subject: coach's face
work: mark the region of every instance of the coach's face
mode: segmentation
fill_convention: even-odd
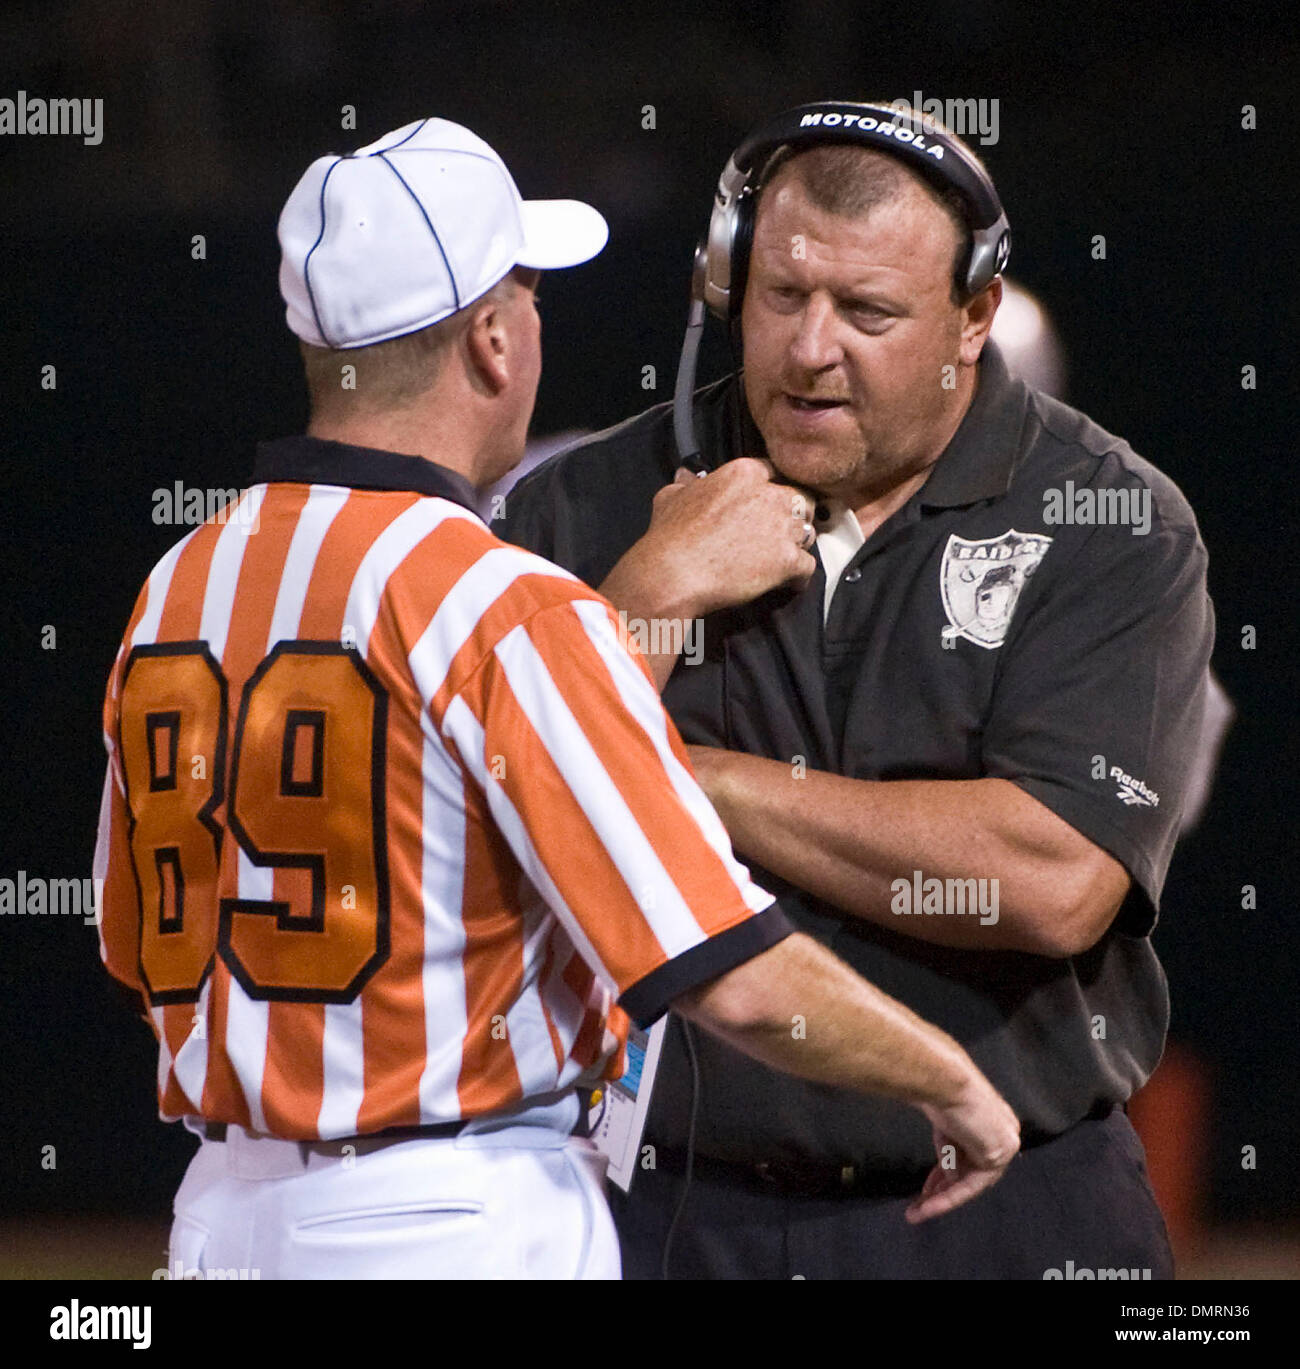
[[[865,215],[847,217],[822,211],[808,198],[795,161],[782,168],[760,197],[742,316],[745,395],[774,466],[786,479],[859,506],[929,467],[947,445],[973,392],[975,367],[997,300],[964,308],[952,303],[952,273],[960,238],[945,210],[910,176],[900,192]]]

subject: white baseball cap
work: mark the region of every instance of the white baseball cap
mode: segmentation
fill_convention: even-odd
[[[547,270],[576,265],[596,255],[607,242],[608,226],[599,211],[576,200],[523,200],[501,158],[488,144],[460,124],[429,117],[407,125],[348,155],[321,157],[310,166],[287,200],[277,225],[282,252],[279,282],[290,330],[311,345],[340,349],[363,347],[418,331],[466,307],[518,266]]]

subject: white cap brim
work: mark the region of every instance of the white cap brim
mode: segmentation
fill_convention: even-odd
[[[575,266],[592,258],[602,250],[608,239],[608,226],[602,215],[590,205],[580,201],[564,200],[528,200],[520,203],[524,240],[516,259],[518,265],[539,270],[552,270]]]

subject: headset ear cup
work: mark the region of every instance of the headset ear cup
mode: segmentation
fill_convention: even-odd
[[[754,223],[754,196],[746,192],[738,200],[735,207],[735,227],[732,241],[731,258],[731,284],[728,299],[728,321],[739,323],[744,293],[747,284]]]

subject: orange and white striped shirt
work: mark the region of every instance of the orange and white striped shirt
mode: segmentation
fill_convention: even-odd
[[[301,437],[261,445],[254,483],[228,518],[202,524],[161,558],[139,596],[109,680],[103,726],[109,756],[94,873],[105,881],[100,950],[111,974],[141,992],[158,1039],[160,1116],[226,1122],[289,1139],[328,1139],[473,1117],[621,1073],[628,1013],[645,1026],[681,994],[782,939],[792,928],[736,860],[643,664],[625,648],[610,604],[562,569],[496,539],[469,506],[473,491],[462,477],[420,459]]]

